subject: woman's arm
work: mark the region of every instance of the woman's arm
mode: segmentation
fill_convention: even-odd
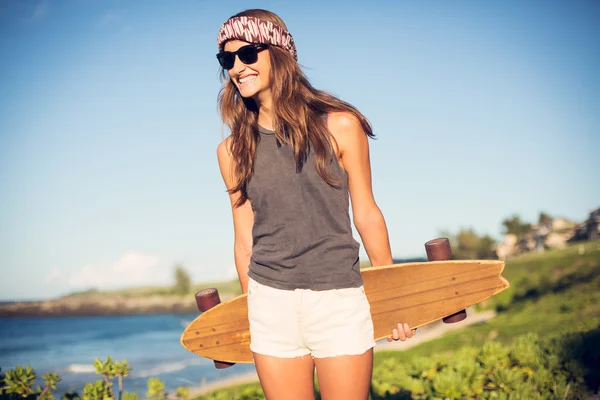
[[[337,143],[338,156],[343,167],[348,172],[348,182],[355,225],[360,235],[372,266],[391,265],[393,263],[387,229],[384,218],[374,199],[372,189],[368,139],[359,122],[351,113],[340,112],[329,114],[328,126]],[[390,327],[392,332],[387,338],[388,341],[397,340],[405,340],[412,337],[416,330],[412,330],[408,324],[399,323],[394,327]]]
[[[234,206],[241,194],[238,192],[229,195],[232,208],[234,231],[234,259],[243,294],[248,292],[248,272],[252,250],[252,229],[254,221],[254,216],[249,199],[240,207]],[[228,190],[235,186],[234,166],[232,156],[229,149],[230,143],[229,137],[219,144],[217,151],[217,156],[222,177]]]
[[[351,113],[343,112],[337,112],[329,114],[328,126],[337,143],[339,156],[343,167],[348,172],[348,183],[352,206],[354,224],[361,238],[372,266],[389,265],[393,264],[387,229],[383,215],[375,201],[372,190],[368,139],[359,122]]]

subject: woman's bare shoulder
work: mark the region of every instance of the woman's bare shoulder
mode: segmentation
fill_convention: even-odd
[[[217,155],[219,159],[226,158],[231,158],[231,136],[228,136],[228,137],[221,141],[218,146],[217,149]]]
[[[353,113],[344,111],[329,113],[327,125],[330,132],[333,136],[342,152],[349,146],[354,146],[359,145],[366,141],[366,135],[358,118]]]
[[[356,116],[352,113],[347,111],[336,111],[328,113],[328,126],[333,134],[338,133],[356,130],[362,130],[360,122]]]

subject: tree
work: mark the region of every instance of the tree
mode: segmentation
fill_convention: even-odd
[[[56,384],[63,379],[56,373],[46,372],[42,377],[44,384],[44,388],[38,387],[38,393],[37,400],[51,400],[55,398],[55,397],[51,390],[57,390]]]
[[[548,223],[552,222],[553,218],[548,214],[544,212],[540,212],[538,219],[538,224],[540,225],[544,225]]]
[[[191,287],[191,279],[189,275],[182,265],[175,265],[175,281],[174,292],[181,295],[189,294]]]
[[[94,361],[95,373],[103,375],[103,380],[106,387],[102,387],[102,385],[97,384],[94,386],[90,387],[90,393],[99,393],[106,388],[111,399],[114,399],[114,392],[112,386],[112,379],[115,375],[115,365],[112,360],[112,356],[108,356],[104,363],[98,358]],[[84,398],[85,396],[85,390],[84,392]],[[94,396],[94,394],[90,396]]]
[[[487,234],[480,237],[472,228],[461,228],[455,235],[447,231],[441,231],[439,237],[447,237],[450,241],[453,255],[453,259],[465,260],[476,259],[496,259],[496,255],[494,250],[495,240]]]
[[[494,249],[495,241],[492,237],[486,234],[479,239],[478,248],[478,259],[496,259],[497,257],[496,253]]]
[[[472,228],[467,229],[461,229],[456,235],[456,248],[454,251],[454,258],[467,260],[470,259],[478,259],[478,254],[480,242],[479,238]]]
[[[150,377],[147,381],[147,399],[164,399],[168,396],[165,391],[165,384],[160,378],[154,377]]]
[[[176,398],[182,400],[188,400],[190,397],[190,388],[188,387],[177,387],[176,392]]]
[[[119,394],[118,400],[122,400],[123,390],[123,377],[127,377],[132,368],[125,359],[123,361],[115,363],[114,370],[115,375],[118,380]]]
[[[512,216],[502,221],[502,225],[505,227],[504,234],[514,234],[518,239],[522,236],[530,232],[531,228],[531,224],[527,223],[521,221],[520,217],[515,214]]]
[[[103,362],[97,358],[93,363],[96,373],[103,375],[103,381],[98,381],[95,383],[86,385],[84,389],[84,398],[95,399],[95,396],[100,396],[102,398],[107,396],[114,400],[114,392],[112,378],[117,377],[119,392],[118,400],[121,400],[124,396],[122,378],[128,376],[132,368],[125,359],[120,362],[113,361],[111,356],[108,356],[105,362]]]
[[[97,381],[85,384],[83,389],[82,400],[114,400],[112,396],[109,388],[104,380],[97,380]]]
[[[4,391],[8,396],[15,395],[25,398],[35,393],[34,389],[31,387],[35,384],[36,375],[32,367],[29,364],[24,367],[17,365],[14,369],[8,370],[5,374],[3,381]]]
[[[53,400],[55,396],[52,390],[56,390],[56,384],[61,381],[61,377],[57,374],[48,372],[43,374],[42,378],[44,382],[44,387],[37,386],[37,390],[32,389],[36,379],[36,373],[29,364],[24,367],[18,365],[13,369],[6,372],[5,376],[0,375],[1,379],[0,390],[1,395],[3,391],[9,398],[16,397],[27,399],[33,397],[40,400]]]

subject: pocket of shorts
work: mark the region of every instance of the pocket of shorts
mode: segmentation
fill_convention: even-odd
[[[261,290],[261,285],[259,284],[255,281],[250,278],[248,282],[248,286],[247,301],[251,302],[256,299],[259,295]]]
[[[334,289],[333,292],[337,295],[341,297],[348,297],[359,296],[363,294],[364,294],[364,288],[365,287],[361,286],[359,287],[355,287],[338,289]]]

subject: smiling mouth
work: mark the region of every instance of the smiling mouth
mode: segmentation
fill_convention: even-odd
[[[238,80],[240,84],[240,86],[250,83],[256,80],[257,79],[257,75],[249,75]]]

